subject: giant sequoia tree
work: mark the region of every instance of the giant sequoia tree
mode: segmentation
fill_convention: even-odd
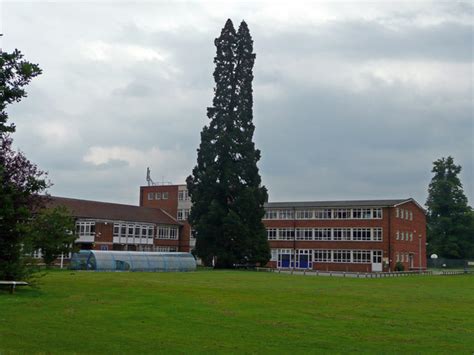
[[[201,143],[198,151],[197,164],[187,179],[187,184],[193,205],[189,219],[194,228],[196,239],[196,253],[208,266],[214,261],[215,266],[227,268],[239,263],[255,263],[266,264],[270,256],[265,229],[261,221],[264,214],[263,204],[267,199],[267,189],[262,186],[257,164],[260,158],[260,151],[256,149],[252,140],[254,131],[252,85],[255,56],[253,52],[253,42],[246,23],[242,22],[237,33],[230,18],[222,30],[221,34],[215,41],[216,50],[214,78],[215,82],[215,94],[212,107],[208,108],[209,125],[204,127],[201,133]]]
[[[474,222],[472,209],[468,205],[468,201],[464,193],[462,185],[458,175],[461,171],[461,166],[455,164],[452,157],[448,157],[439,159],[433,163],[433,167],[432,171],[434,174],[428,189],[429,195],[426,204],[428,208],[428,247],[429,253],[435,253],[441,256],[449,258],[474,258]]]

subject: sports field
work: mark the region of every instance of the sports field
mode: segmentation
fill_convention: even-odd
[[[381,279],[356,279],[286,275],[240,271],[201,271],[189,273],[108,273],[59,271],[49,273],[41,279],[39,289],[23,288],[13,295],[0,291],[0,354],[17,353],[134,353],[305,353],[328,352],[400,353],[433,353],[472,354],[474,350],[474,276],[417,276]]]

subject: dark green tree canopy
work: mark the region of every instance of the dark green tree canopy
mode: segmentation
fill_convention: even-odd
[[[209,125],[204,127],[201,133],[201,143],[198,151],[197,164],[187,182],[193,205],[190,215],[190,222],[194,228],[196,236],[196,253],[209,265],[213,258],[218,267],[230,267],[238,263],[258,263],[265,264],[269,259],[269,248],[264,227],[261,221],[264,213],[263,205],[267,198],[266,188],[262,186],[257,164],[260,157],[260,151],[256,149],[252,140],[255,127],[253,123],[253,94],[252,85],[255,56],[253,52],[253,42],[246,23],[242,22],[237,33],[230,18],[215,41],[216,50],[214,78],[216,87],[212,107],[208,108],[207,115],[210,120]]]
[[[458,176],[461,171],[461,166],[455,164],[453,157],[449,157],[436,160],[433,164],[432,172],[434,175],[428,189],[428,198],[426,204],[428,208],[428,252],[437,254],[444,257],[451,258],[470,258],[474,257],[474,245],[473,214],[463,190],[462,184]]]

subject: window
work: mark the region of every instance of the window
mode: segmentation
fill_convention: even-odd
[[[79,221],[77,222],[76,223],[76,231],[77,235],[82,236],[95,236],[95,221]]]
[[[352,251],[353,259],[353,263],[370,263],[370,257],[371,259],[370,251],[368,250],[354,250]]]
[[[333,253],[333,260],[334,262],[343,263],[350,263],[351,261],[351,251],[349,250],[334,250]]]
[[[153,200],[154,198],[154,193],[148,193],[148,200]]]
[[[277,261],[278,259],[278,249],[271,249],[271,260],[269,261]]]
[[[331,240],[331,229],[329,228],[317,228],[315,229],[314,240],[322,240],[327,241]]]
[[[313,238],[313,230],[309,228],[297,228],[296,231],[296,239],[299,240],[312,240]]]
[[[162,194],[162,198],[163,200],[167,200],[169,195],[168,192],[163,192]]]
[[[372,240],[375,241],[382,241],[383,239],[382,232],[382,228],[374,228],[372,231]]]
[[[267,239],[270,240],[277,240],[277,229],[275,228],[270,228],[268,229],[267,230]]]
[[[349,219],[351,216],[351,210],[349,209],[335,209],[333,217],[335,219]]]
[[[397,231],[396,234],[396,240],[399,240],[400,236],[399,235],[399,231]]]
[[[400,256],[398,252],[396,254],[396,262],[399,262],[400,260]]]
[[[113,229],[113,236],[119,236],[120,229],[120,225],[115,223],[114,222]]]
[[[400,214],[399,208],[396,208],[396,217],[399,218]]]
[[[278,229],[278,239],[281,240],[294,240],[295,236],[295,230],[292,228],[282,228]]]
[[[278,211],[273,209],[266,209],[265,212],[264,219],[278,219]]]
[[[404,219],[404,209],[401,209],[400,212],[400,218],[403,219]]]
[[[158,192],[156,193],[155,194],[155,199],[157,200],[161,200],[161,194],[162,193]]]
[[[336,228],[334,229],[333,230],[333,240],[337,241],[350,240],[350,229],[348,228]]]
[[[371,239],[371,229],[369,228],[354,228],[353,231],[352,236],[352,240],[357,241],[370,241]]]
[[[315,250],[314,251],[314,261],[317,262],[331,262],[332,260],[332,252],[331,250],[327,250],[317,249]]]
[[[352,218],[357,219],[371,219],[372,217],[372,213],[370,208],[355,208],[357,209],[352,209]]]
[[[318,209],[314,211],[314,217],[317,219],[331,219],[332,217],[332,210],[330,209]]]
[[[178,192],[178,200],[181,201],[185,201],[189,200],[188,190],[181,190],[179,191]]]
[[[279,214],[280,219],[293,219],[294,216],[293,211],[294,210],[281,210],[280,209]]]
[[[297,210],[296,213],[296,219],[312,219],[313,217],[313,211],[311,210]]]
[[[381,219],[382,217],[382,209],[380,208],[375,208],[372,210],[373,218],[376,219]]]
[[[410,217],[409,220],[412,221],[413,219],[413,212],[412,211],[408,212],[410,213]]]
[[[154,246],[154,250],[157,252],[176,252],[177,250],[177,248],[176,247],[164,246]]]
[[[410,241],[413,241],[413,233],[410,233]]]
[[[184,210],[182,209],[178,209],[177,212],[177,220],[183,220],[184,218]]]
[[[170,239],[177,240],[178,238],[178,232],[176,227],[171,227],[159,226],[158,229],[158,234],[157,239]]]

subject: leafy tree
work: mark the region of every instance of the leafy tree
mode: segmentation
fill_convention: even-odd
[[[449,157],[439,159],[434,162],[432,171],[434,175],[429,186],[428,192],[429,194],[426,204],[428,208],[428,254],[435,253],[443,257],[461,259],[474,257],[474,222],[472,209],[468,205],[468,200],[464,193],[462,185],[458,175],[461,171],[461,166],[455,165],[453,157]]]
[[[196,241],[196,254],[209,266],[214,259],[216,267],[230,267],[238,263],[255,263],[266,264],[271,256],[264,226],[261,221],[264,214],[263,204],[267,199],[267,190],[261,183],[257,163],[260,158],[260,151],[256,149],[252,140],[254,131],[252,85],[255,56],[253,52],[253,42],[246,23],[242,22],[237,33],[230,18],[215,41],[216,50],[214,78],[216,86],[212,107],[208,108],[209,125],[204,127],[201,133],[201,143],[198,151],[197,164],[192,173],[187,179],[187,184],[193,205],[189,219],[195,231]]]
[[[26,91],[22,88],[27,85],[28,85],[31,79],[41,74],[41,70],[38,65],[23,60],[23,56],[19,50],[15,49],[12,53],[2,52],[0,51],[0,134],[7,132],[15,132],[15,127],[13,124],[7,125],[8,115],[5,108],[11,103],[18,102],[23,98],[27,96]]]
[[[76,237],[73,233],[75,224],[74,219],[67,209],[62,206],[52,208],[45,208],[41,210],[36,214],[29,227],[32,246],[33,251],[41,249],[44,262],[49,265],[62,254],[68,254],[72,249]]]
[[[12,138],[8,135],[16,130],[13,124],[7,125],[8,115],[5,108],[10,104],[19,101],[27,95],[23,87],[29,83],[31,79],[41,73],[39,66],[24,61],[20,52],[16,49],[12,54],[0,52],[0,279],[8,280],[23,279],[27,277],[30,270],[25,266],[25,261],[22,257],[24,253],[24,247],[27,243],[27,233],[33,210],[40,207],[42,200],[39,194],[45,190],[48,184],[43,173],[20,152],[15,152],[12,148]]]

